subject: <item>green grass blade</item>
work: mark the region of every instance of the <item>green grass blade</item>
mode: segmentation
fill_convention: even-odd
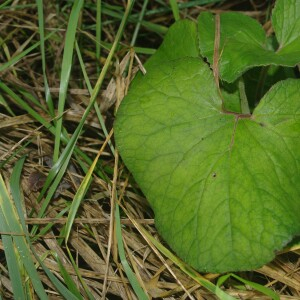
[[[83,298],[80,293],[80,292],[77,287],[71,276],[69,274],[67,270],[66,270],[59,257],[55,252],[54,254],[53,254],[56,260],[60,270],[60,272],[62,275],[64,279],[64,281],[68,288],[70,292],[71,292],[79,299],[83,299]]]
[[[55,162],[58,160],[60,148],[62,128],[62,116],[64,111],[65,103],[70,75],[72,65],[72,61],[74,45],[77,26],[81,10],[83,4],[83,0],[76,0],[74,3],[71,11],[67,29],[65,42],[64,51],[62,62],[62,67],[60,81],[58,108],[57,116],[58,116],[56,127],[55,136],[55,141],[53,157],[53,161]]]
[[[36,0],[38,11],[39,35],[40,33],[40,50],[42,58],[42,67],[44,82],[45,93],[45,97],[46,103],[47,103],[51,118],[54,118],[55,114],[54,111],[54,107],[50,91],[46,74],[46,67],[45,44],[44,27],[44,23],[43,4],[43,0]]]
[[[23,150],[27,148],[25,147],[29,147],[27,146],[32,142],[34,138],[33,138],[29,140],[24,144],[24,145],[19,148],[18,148],[14,151],[13,152],[11,155],[0,163],[0,170],[12,159],[19,153]]]
[[[79,271],[77,264],[74,260],[71,252],[68,246],[69,245],[66,245],[66,249],[67,251],[71,262],[76,274],[82,285],[89,300],[93,300],[95,299],[89,290],[81,275],[81,273]]]
[[[138,54],[142,54],[153,55],[156,51],[157,50],[152,48],[138,47],[133,47],[134,51]]]
[[[12,2],[12,0],[8,0],[6,1],[0,5],[0,9],[2,9],[3,8],[11,2]]]
[[[36,106],[37,107],[44,112],[47,113],[47,111],[41,103],[29,92],[19,87],[18,88],[18,92],[22,94],[24,98],[31,102],[33,106]]]
[[[118,245],[118,249],[120,260],[128,279],[138,298],[138,299],[143,300],[148,300],[148,296],[147,295],[141,287],[134,273],[130,267],[126,258],[123,242],[122,237],[119,206],[120,205],[116,204],[115,214],[116,228],[115,227],[116,232],[116,236]]]
[[[142,21],[145,14],[148,3],[148,0],[144,0],[144,1],[141,11],[139,15],[138,21],[135,28],[132,39],[130,45],[133,46],[134,46],[138,35],[141,24]]]
[[[25,299],[25,296],[23,283],[24,281],[22,277],[23,272],[19,263],[19,257],[16,252],[14,246],[12,238],[10,235],[2,234],[1,238],[4,250],[6,260],[13,293],[15,299]],[[8,233],[10,231],[9,227],[6,222],[1,207],[0,208],[0,232]]]
[[[247,285],[258,291],[274,300],[280,300],[280,299],[279,295],[272,290],[268,288],[257,283],[253,282],[250,281],[240,277],[237,275],[233,273],[231,273],[220,277],[218,280],[217,284],[220,286],[221,285],[230,277],[232,277],[245,284],[246,285]]]
[[[0,66],[0,73],[4,71],[10,67],[15,64],[28,54],[33,50],[39,46],[40,46],[40,42],[37,42],[31,46],[23,51],[17,55],[13,57],[8,61]],[[52,36],[55,32],[56,31],[53,31],[44,38],[47,39]]]
[[[8,226],[9,231],[14,233],[13,242],[17,250],[20,257],[20,260],[24,266],[32,284],[38,296],[42,299],[48,299],[44,289],[38,273],[35,267],[34,263],[30,254],[29,247],[24,236],[24,232],[19,220],[15,205],[9,195],[4,182],[1,173],[0,175],[0,206],[2,210],[4,220],[5,220]]]
[[[180,19],[179,8],[177,2],[177,0],[170,0],[170,4],[173,14],[175,21],[181,20]]]
[[[100,72],[99,63],[100,63],[101,49],[101,36],[102,28],[101,15],[102,11],[101,6],[102,8],[102,2],[101,0],[97,0],[96,13],[96,53],[97,65],[98,73]]]
[[[49,186],[49,189],[47,195],[41,206],[39,211],[36,217],[42,217],[44,214],[64,175],[66,170],[68,167],[72,154],[73,154],[75,145],[80,134],[81,128],[77,128],[72,137],[70,141],[67,145],[63,152],[56,163],[53,166],[49,172],[42,190],[37,200],[39,202],[42,198]],[[32,228],[31,234],[36,234],[38,227],[37,225]]]
[[[24,284],[24,279],[22,274],[24,274],[23,265],[18,263],[20,258],[16,251],[15,252],[13,241],[11,236],[6,236],[2,236],[2,240],[5,251],[5,255],[7,262],[8,268],[14,295],[15,299],[25,299]],[[13,198],[20,201],[14,201],[19,215],[23,216],[20,220],[23,228],[25,228],[24,213],[22,206],[21,199],[20,186],[20,180],[22,168],[25,160],[25,156],[16,163],[10,179],[10,190]],[[3,213],[0,207],[0,223],[2,223],[1,230],[9,232],[9,227],[5,220]]]
[[[48,122],[42,115],[37,112],[29,105],[24,101],[17,95],[4,83],[0,81],[0,88],[8,94],[19,106],[30,114],[35,119],[51,132],[54,134],[55,133],[53,125]]]
[[[62,234],[65,238],[65,243],[67,243],[69,238],[73,223],[77,213],[79,207],[89,187],[92,180],[92,174],[95,166],[97,162],[98,158],[96,158],[80,185],[75,195],[71,205],[64,230]]]
[[[167,33],[168,29],[169,28],[162,25],[157,24],[143,20],[142,22],[141,20],[141,25],[149,30],[158,33],[156,34],[165,35]]]
[[[92,87],[89,80],[81,54],[77,41],[75,45],[75,46],[78,58],[85,81],[90,94],[93,92]],[[105,121],[102,115],[99,107],[97,103],[95,103],[94,106],[97,116],[103,132],[106,138],[107,138],[109,134],[106,127],[105,122]],[[109,140],[108,144],[113,154],[114,154],[114,148],[111,141]]]
[[[65,243],[67,244],[71,230],[73,223],[77,213],[79,207],[89,187],[92,180],[92,175],[94,171],[96,165],[101,154],[106,146],[107,142],[109,141],[112,134],[112,131],[111,133],[103,144],[96,157],[90,168],[87,173],[80,185],[75,195],[71,205],[66,224],[65,226],[63,235],[65,236]]]
[[[55,287],[60,294],[60,295],[64,297],[64,299],[71,300],[76,300],[81,299],[77,297],[62,284],[51,272],[44,264],[37,254],[36,253],[33,247],[31,247],[32,252],[34,255],[36,259],[45,272],[48,277]]]
[[[24,205],[22,195],[20,188],[20,180],[23,167],[25,161],[25,157],[23,157],[17,161],[14,167],[12,174],[11,173],[10,184],[11,194],[15,204],[20,222],[24,231],[26,230],[26,226],[24,216]]]
[[[179,8],[187,8],[197,6],[210,4],[225,1],[223,0],[193,0],[195,1],[190,1],[183,3],[178,3]]]
[[[168,31],[168,27],[143,20],[142,22],[141,20],[141,25],[148,29],[150,31],[152,31],[160,35],[164,35]],[[110,10],[106,7],[103,7],[102,12],[103,10],[103,14],[107,15],[120,20],[123,18],[123,13]],[[133,15],[128,18],[128,20],[129,22],[136,23],[138,18],[138,15]]]
[[[46,235],[55,223],[51,222],[50,222],[46,224],[48,225],[43,226],[43,227],[39,232],[38,236],[32,238],[32,241],[34,241],[40,237]],[[58,219],[63,217],[69,210],[69,206],[66,202],[67,207],[66,207],[59,212],[54,218]],[[60,240],[58,237],[58,244],[61,244]]]
[[[0,106],[3,106],[11,116],[15,116],[14,112],[13,112],[8,104],[2,95],[0,93]]]

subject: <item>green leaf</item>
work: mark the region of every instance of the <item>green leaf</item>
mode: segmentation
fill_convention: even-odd
[[[128,94],[120,106],[114,127],[116,143],[124,162],[137,181],[154,210],[157,228],[162,236],[179,257],[200,271],[219,272],[254,269],[261,266],[274,258],[276,250],[280,249],[290,241],[292,237],[300,233],[300,188],[299,184],[300,144],[299,134],[300,128],[300,104],[298,97],[300,82],[294,79],[281,81],[271,88],[258,105],[251,116],[228,112],[222,110],[222,102],[211,71],[205,62],[196,57],[184,57],[181,51],[175,59],[161,59],[161,53],[165,54],[172,48],[177,37],[177,33],[181,34],[179,22],[171,28],[162,46],[146,65],[147,72],[145,76],[137,76],[133,82]]]
[[[220,78],[231,83],[247,70],[255,66],[275,65],[290,66],[294,66],[300,62],[300,2],[295,0],[277,0],[272,15],[272,20],[273,26],[279,45],[278,49],[275,51],[267,38],[262,26],[255,20],[245,15],[238,13],[224,13],[220,15],[220,36],[219,63]],[[214,47],[215,37],[215,17],[209,12],[200,13],[198,20],[199,43],[201,54],[206,57],[211,65],[213,62]]]
[[[277,39],[279,43],[279,53],[285,52],[290,53],[292,49],[296,49],[299,54],[300,35],[299,30],[300,32],[300,18],[299,20],[300,12],[300,8],[299,1],[295,0],[277,0],[276,4],[273,11],[272,18],[272,23]]]
[[[165,37],[164,42],[152,57],[147,61],[146,66],[151,62],[152,64],[157,63],[162,63],[168,60],[172,60],[185,57],[199,57],[198,41],[196,23],[186,20],[180,20],[172,25],[169,30],[167,35]]]

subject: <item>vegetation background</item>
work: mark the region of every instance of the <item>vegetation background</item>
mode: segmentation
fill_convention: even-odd
[[[143,69],[143,63],[158,48],[169,26],[178,18],[196,19],[201,12],[207,10],[214,12],[240,11],[260,21],[268,34],[273,34],[270,22],[270,13],[275,1],[244,0],[234,1],[206,0],[177,1],[147,0],[130,1],[114,0],[108,1],[94,0],[56,1],[2,0],[0,4],[0,247],[0,297],[4,299],[63,299],[234,299],[280,299],[300,299],[300,248],[296,247],[278,255],[274,261],[255,271],[232,274],[198,274],[186,266],[166,249],[155,228],[152,211],[142,193],[125,167],[114,146],[112,127],[116,110],[136,72]]]

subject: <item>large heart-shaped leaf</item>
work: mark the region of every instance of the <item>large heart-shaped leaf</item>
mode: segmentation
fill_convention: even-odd
[[[251,116],[226,112],[222,110],[222,102],[210,68],[197,55],[195,23],[184,20],[172,26],[162,46],[146,64],[147,74],[137,76],[131,86],[128,94],[119,108],[114,128],[117,146],[126,165],[137,181],[154,210],[157,229],[170,246],[180,257],[200,271],[219,272],[254,269],[273,259],[275,251],[280,249],[296,235],[300,233],[300,137],[300,103],[299,98],[300,84],[298,80],[292,79],[279,82],[267,93]],[[175,47],[184,36],[184,42]]]
[[[255,20],[241,13],[225,13],[220,15],[220,47],[219,51],[220,57],[219,62],[220,76],[224,81],[232,82],[236,80],[240,75],[253,66],[276,65],[289,66],[293,66],[300,62],[300,1],[294,0],[277,0],[272,13],[272,23],[277,39],[278,45],[275,52],[272,48],[264,30],[260,24]],[[199,43],[201,54],[206,57],[211,64],[213,60],[215,38],[217,38],[215,30],[215,16],[208,12],[200,14],[198,19]]]

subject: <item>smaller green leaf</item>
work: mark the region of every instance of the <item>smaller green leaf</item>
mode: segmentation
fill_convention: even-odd
[[[297,52],[299,52],[300,38],[300,6],[298,0],[280,0],[275,2],[276,4],[273,10],[272,19],[272,25],[279,43],[279,53],[285,52],[290,53],[292,49],[297,49]]]
[[[229,40],[233,38],[238,34],[241,42],[247,43],[250,41],[252,47],[261,48],[265,44],[266,40],[265,32],[262,27],[257,21],[252,18],[242,14],[230,12],[220,14],[220,50],[227,44]],[[209,62],[212,63],[214,51],[215,33],[215,17],[212,13],[208,12],[204,12],[199,15],[198,21],[199,41],[200,50],[202,55],[208,58]]]
[[[255,66],[277,65],[293,67],[300,62],[300,1],[292,0],[277,0],[272,17],[275,33],[278,39],[279,47],[275,52],[261,25],[255,20],[243,14],[237,13],[224,13],[220,15],[220,33],[219,66],[220,78],[228,82],[233,82],[246,71]],[[201,54],[206,57],[212,66],[213,61],[215,36],[215,17],[211,13],[205,12],[200,14],[198,21],[199,43]]]

